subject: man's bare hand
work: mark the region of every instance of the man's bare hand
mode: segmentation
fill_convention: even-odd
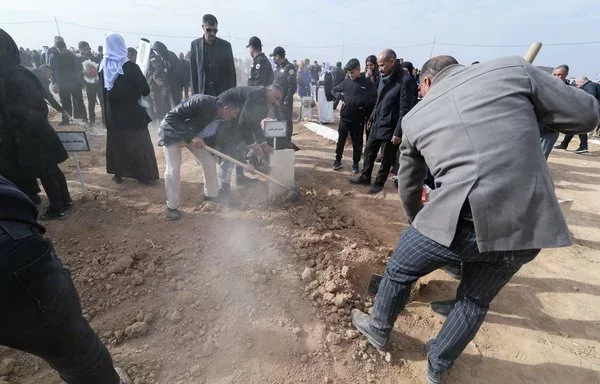
[[[205,143],[202,139],[198,137],[194,137],[191,141],[191,143],[190,143],[193,147],[197,149],[202,149],[203,147],[204,149]]]
[[[392,141],[393,144],[396,145],[400,144],[401,142],[401,138],[396,136],[393,136]]]
[[[244,171],[249,173],[253,174],[257,171],[256,170],[254,166],[250,164],[246,164],[244,167]]]

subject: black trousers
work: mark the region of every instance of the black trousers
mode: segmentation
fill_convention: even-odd
[[[51,243],[25,224],[17,224],[12,221],[6,231],[0,226],[0,304],[3,310],[0,320],[0,345],[6,346],[33,354],[43,359],[57,370],[63,380],[70,384],[117,384],[121,381],[114,368],[112,359],[107,349],[83,317],[80,300],[71,278],[69,271],[64,268]]]
[[[86,93],[88,104],[88,117],[91,124],[95,123],[95,109],[97,97],[98,97],[99,87],[98,83],[92,84],[86,83]]]
[[[357,163],[361,160],[363,141],[363,131],[362,122],[359,120],[352,122],[342,119],[339,124],[338,133],[338,140],[336,148],[336,159],[337,161],[341,160],[348,135],[351,137],[353,149],[353,162]]]
[[[580,140],[580,144],[578,149],[588,149],[588,138],[587,134],[582,134],[578,135]],[[571,140],[573,139],[574,135],[570,134],[566,134],[564,138],[560,145],[565,148],[567,148]]]
[[[372,135],[370,135],[365,148],[364,167],[360,177],[366,180],[371,180],[373,170],[376,158],[381,147],[383,156],[382,158],[381,165],[375,179],[375,184],[378,185],[383,186],[387,180],[390,171],[396,160],[396,156],[398,151],[399,145],[394,145],[391,141],[391,139],[377,139]]]
[[[66,84],[59,85],[59,97],[62,105],[69,115],[75,118],[87,120],[85,108],[81,86],[77,83],[73,84],[68,83]]]
[[[67,185],[65,176],[58,166],[59,165],[55,165],[40,178],[40,180],[49,199],[51,208],[60,208],[72,201]]]

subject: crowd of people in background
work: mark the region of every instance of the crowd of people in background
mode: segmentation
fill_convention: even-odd
[[[158,127],[159,145],[165,151],[166,220],[179,220],[181,150],[186,147],[204,170],[204,200],[236,206],[230,190],[234,165],[227,157],[217,162],[212,153],[217,149],[246,166],[236,166],[236,185],[256,182],[243,172],[254,172],[275,149],[300,149],[292,142],[294,97],[317,97],[321,114],[332,112],[342,103],[333,170],[342,170],[342,157],[348,136],[353,146],[351,184],[368,186],[371,195],[382,191],[390,175],[406,179],[400,185],[401,197],[411,222],[422,208],[421,190],[424,184],[452,191],[429,206],[430,226],[419,223],[404,233],[402,246],[393,255],[370,316],[355,309],[352,315],[354,325],[376,348],[383,348],[400,310],[406,304],[412,281],[438,267],[456,266],[460,276],[461,261],[481,261],[464,277],[472,282],[467,289],[484,294],[477,302],[472,295],[448,304],[449,319],[437,338],[428,343],[428,383],[441,384],[441,377],[479,329],[491,300],[519,268],[538,254],[540,245],[550,247],[568,244],[568,232],[564,220],[552,228],[560,212],[544,184],[533,204],[546,204],[535,212],[551,212],[529,226],[539,230],[539,242],[515,236],[509,243],[497,235],[503,228],[488,234],[479,230],[475,239],[475,227],[491,218],[481,218],[484,202],[470,202],[471,188],[496,188],[504,179],[525,183],[533,178],[506,171],[515,164],[505,159],[505,168],[494,169],[494,160],[485,160],[489,171],[478,176],[489,183],[467,185],[448,176],[443,167],[465,171],[464,180],[471,180],[473,175],[462,168],[477,159],[481,148],[491,151],[495,143],[482,131],[472,131],[482,146],[458,145],[454,150],[472,156],[462,162],[459,155],[444,158],[447,141],[435,129],[452,131],[451,140],[463,132],[458,109],[475,122],[487,119],[483,109],[512,126],[524,125],[511,139],[521,146],[532,137],[526,130],[537,120],[540,144],[546,158],[561,132],[568,134],[555,148],[566,149],[574,133],[584,132],[597,121],[600,86],[582,75],[572,84],[567,80],[569,66],[557,66],[552,74],[567,84],[557,81],[517,57],[464,67],[449,55],[431,58],[420,71],[390,48],[361,60],[355,58],[332,65],[307,59],[289,61],[284,47],[276,46],[268,56],[264,53],[261,38],[252,35],[247,45],[249,60],[234,59],[231,43],[217,37],[218,21],[214,15],[203,15],[203,36],[191,42],[190,51],[179,56],[159,41],[152,42],[148,60],[138,58],[142,51],[126,45],[122,35],[108,33],[95,53],[85,40],[70,48],[61,35],[41,51],[19,48],[8,33],[0,29],[0,185],[14,204],[12,221],[30,224],[26,230],[36,227],[34,235],[44,230],[36,224],[31,202],[39,204],[37,179],[40,179],[50,202],[42,219],[66,218],[73,205],[64,174],[57,165],[69,157],[48,119],[48,104],[61,113],[61,124],[69,124],[73,119],[94,126],[98,122],[95,111],[97,102],[101,109],[101,123],[107,127],[106,169],[118,185],[127,177],[148,185],[159,179],[155,150],[148,130],[151,121]],[[71,356],[65,359],[58,344],[46,348],[43,354],[67,382],[97,382],[87,378],[102,377],[116,384],[119,378],[108,352],[81,316],[77,304],[67,313],[60,334],[77,347],[77,361]],[[461,92],[462,81],[469,82],[473,92],[498,83],[498,69],[506,70],[506,80],[498,91],[506,99],[526,108],[514,111],[492,101],[472,108],[473,99]],[[277,148],[265,137],[262,124],[269,120],[286,121],[285,137],[277,141]],[[538,147],[527,163],[536,172],[544,167],[538,163]],[[579,154],[587,153],[587,134],[580,134]],[[554,91],[546,94],[543,89],[524,86],[521,78]],[[16,342],[14,346],[33,353],[40,349]],[[407,121],[414,141],[403,143]],[[422,96],[437,92],[437,98],[418,104]],[[495,279],[484,283],[478,276],[490,273]],[[559,94],[569,98],[568,106],[561,108]],[[88,338],[82,339],[76,328],[85,329]],[[445,121],[456,120],[455,125],[437,127]],[[443,214],[437,217],[430,213],[437,206]],[[541,102],[537,118],[530,112]],[[382,163],[373,181],[375,162]],[[426,255],[414,251],[416,248],[430,249]],[[431,163],[437,167],[432,171],[425,167]]]

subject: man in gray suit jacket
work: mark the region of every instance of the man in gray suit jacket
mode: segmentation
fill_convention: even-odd
[[[397,316],[408,301],[411,284],[419,278],[447,264],[463,262],[463,276],[457,292],[456,302],[438,335],[426,344],[429,365],[427,377],[429,383],[441,383],[443,373],[449,369],[480,328],[491,302],[522,265],[534,259],[542,248],[570,246],[571,238],[554,192],[553,182],[540,146],[538,122],[563,133],[584,133],[596,127],[600,118],[598,102],[591,96],[573,87],[566,87],[560,81],[518,57],[508,57],[469,67],[460,66],[452,56],[438,56],[425,63],[421,73],[421,90],[425,98],[402,119],[403,133],[398,179],[401,200],[411,226],[402,234],[399,244],[389,261],[370,316],[354,308],[352,315],[355,326],[377,348],[384,348]],[[431,192],[429,205],[423,206],[420,195],[428,166],[435,179],[436,189]]]

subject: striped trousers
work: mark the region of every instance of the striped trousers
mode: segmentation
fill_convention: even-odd
[[[428,357],[431,369],[438,373],[442,373],[449,369],[468,344],[475,336],[483,322],[489,308],[489,304],[522,266],[536,257],[540,250],[501,251],[480,253],[477,248],[475,232],[471,223],[460,221],[455,237],[450,247],[443,246],[425,236],[412,226],[402,233],[399,243],[388,263],[371,313],[370,330],[379,338],[387,339],[399,314],[405,307],[409,298],[412,282],[447,264],[463,263],[463,275],[457,291],[456,304],[450,313],[429,350]]]

